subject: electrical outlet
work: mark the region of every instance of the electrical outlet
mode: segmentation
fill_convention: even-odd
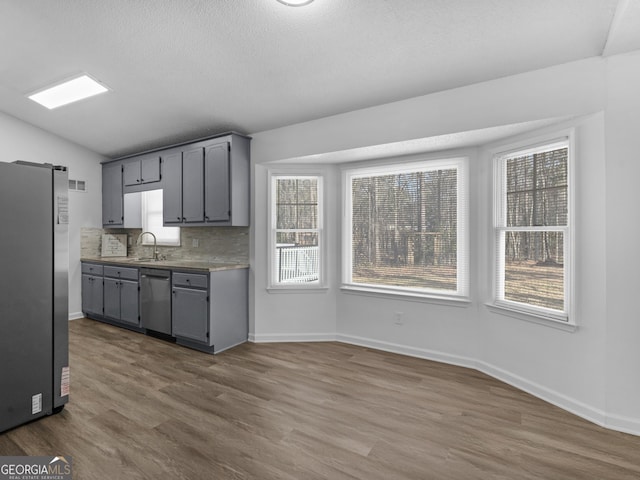
[[[192,247],[195,248],[199,247],[199,239],[195,238],[193,238],[192,241]]]
[[[398,326],[402,326],[404,323],[404,313],[402,312],[395,312],[394,319],[394,324]]]

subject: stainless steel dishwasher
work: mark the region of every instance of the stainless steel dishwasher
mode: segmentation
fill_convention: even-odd
[[[168,270],[148,268],[140,268],[140,302],[141,326],[146,329],[164,334],[171,335],[171,272]]]

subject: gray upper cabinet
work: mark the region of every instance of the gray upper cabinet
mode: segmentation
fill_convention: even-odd
[[[124,185],[127,186],[137,185],[140,184],[140,161],[132,161],[124,164],[123,167],[123,177]]]
[[[165,158],[166,171],[165,186],[163,196],[163,220],[165,224],[201,224],[204,220],[204,185],[203,173],[204,169],[202,148],[191,148],[183,151],[170,154]]]
[[[150,155],[132,159],[125,162],[123,166],[123,172],[124,186],[129,187],[149,183],[159,182],[161,179],[161,160],[159,155]]]
[[[205,222],[229,222],[231,216],[230,193],[230,166],[229,162],[230,156],[230,147],[228,142],[224,142],[206,147],[205,152],[204,170],[205,174],[204,178],[205,192]]]
[[[102,204],[103,226],[110,227],[122,226],[124,218],[123,205],[123,191],[122,168],[122,164],[117,162],[103,165],[102,178],[102,186],[103,200]]]
[[[204,220],[204,163],[203,164],[204,155],[203,148],[194,148],[183,151],[183,175],[182,182],[183,222],[188,223],[202,223]]]
[[[141,167],[141,183],[150,183],[159,182],[161,179],[161,160],[159,156],[155,155],[155,156],[144,157],[140,159]]]
[[[163,221],[165,225],[196,226],[249,226],[249,214],[250,138],[234,133],[201,140],[127,158],[121,158],[120,161],[103,165],[103,182],[110,165],[121,165],[120,180],[120,202],[123,203],[121,194],[163,188]],[[105,225],[121,226],[123,214],[107,217],[113,221],[108,223],[105,215]],[[102,193],[108,195],[106,188]]]
[[[205,151],[204,167],[205,225],[236,226],[249,226],[250,176],[250,138],[234,134],[209,140],[203,143]]]
[[[178,224],[182,223],[182,152],[179,151],[168,154],[162,156],[165,175],[163,193],[163,224]]]

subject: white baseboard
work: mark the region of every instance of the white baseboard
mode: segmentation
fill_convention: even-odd
[[[84,318],[84,314],[81,312],[77,312],[73,313],[69,313],[69,319],[70,321],[73,320]]]
[[[563,394],[535,383],[493,365],[470,358],[441,352],[350,335],[337,334],[334,339],[341,342],[425,359],[468,368],[472,368],[515,387],[556,406],[598,425],[609,429],[640,436],[640,420],[631,418],[608,414],[604,411],[567,396]]]
[[[436,361],[453,365],[471,368],[476,368],[476,361],[467,357],[459,356],[436,351],[376,340],[358,336],[337,334],[335,339],[341,342],[399,354]]]
[[[336,335],[332,333],[310,333],[308,334],[249,334],[248,339],[250,342],[259,343],[275,343],[294,342],[317,342],[336,341]]]
[[[478,362],[477,370],[554,405],[598,425],[609,428],[607,424],[607,415],[605,411],[596,408],[570,397],[502,369],[490,364],[483,362]],[[640,429],[638,429],[636,434],[640,435]]]
[[[617,415],[607,415],[606,422],[603,426],[610,429],[634,435],[640,435],[640,420],[628,417],[625,417]]]

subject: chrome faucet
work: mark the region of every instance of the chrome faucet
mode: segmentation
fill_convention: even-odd
[[[148,234],[152,236],[154,241],[153,248],[153,253],[152,258],[155,262],[156,261],[158,260],[157,241],[156,236],[152,232],[146,231],[141,233],[138,237],[137,241],[137,245],[140,245],[142,237],[146,234]]]

